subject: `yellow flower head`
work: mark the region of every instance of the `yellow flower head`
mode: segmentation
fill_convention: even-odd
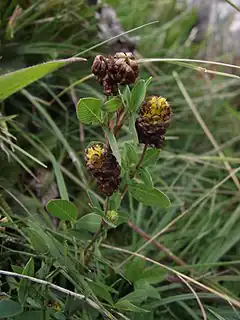
[[[155,124],[159,123],[163,123],[169,120],[169,116],[171,112],[170,106],[165,98],[160,96],[152,96],[147,99],[144,104],[141,111],[141,116],[147,119],[149,123]]]
[[[91,164],[97,160],[97,158],[101,158],[101,157],[105,151],[103,146],[99,144],[96,144],[91,147],[89,147],[86,151],[86,159],[87,165]]]

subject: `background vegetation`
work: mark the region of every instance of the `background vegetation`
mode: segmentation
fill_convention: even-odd
[[[172,105],[174,117],[169,129],[164,150],[149,157],[150,169],[155,185],[165,192],[171,200],[171,207],[167,209],[143,206],[128,195],[122,205],[124,210],[130,212],[131,220],[141,229],[133,230],[126,224],[110,231],[107,238],[94,256],[89,268],[84,268],[82,257],[83,248],[90,235],[75,231],[74,238],[65,224],[66,232],[59,232],[58,221],[52,221],[44,209],[46,201],[65,192],[78,208],[79,218],[90,212],[88,192],[101,202],[102,198],[97,193],[95,186],[84,166],[83,150],[90,141],[103,141],[102,131],[96,127],[82,127],[76,117],[75,108],[77,100],[82,97],[92,96],[103,98],[100,87],[91,76],[90,68],[94,55],[115,49],[103,46],[87,50],[99,42],[94,8],[87,7],[82,0],[63,0],[41,1],[19,0],[15,1],[0,1],[1,22],[0,71],[4,73],[50,60],[67,58],[79,53],[89,61],[72,64],[43,78],[39,81],[6,99],[1,105],[0,166],[0,214],[7,219],[0,221],[0,269],[48,281],[41,284],[11,276],[2,276],[0,280],[0,314],[3,319],[8,316],[12,319],[114,319],[215,319],[239,319],[240,271],[239,267],[240,213],[239,199],[240,189],[238,165],[240,161],[239,144],[239,78],[231,74],[229,69],[216,69],[226,75],[207,74],[196,64],[156,63],[141,64],[141,77],[147,80],[152,75],[149,93],[165,96]],[[135,31],[133,35],[138,36],[137,56],[147,58],[195,58],[204,44],[191,44],[189,33],[196,20],[195,14],[186,10],[170,0],[164,1],[113,0],[107,2],[115,7],[125,31],[156,19],[160,22]],[[129,126],[123,126],[120,136],[120,148],[130,137]],[[184,275],[196,280],[198,284],[188,281]],[[48,166],[46,171],[36,159]],[[23,9],[16,12],[17,5]],[[222,61],[226,57],[215,57]]]

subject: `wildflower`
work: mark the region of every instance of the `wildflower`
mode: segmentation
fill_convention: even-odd
[[[117,190],[119,186],[121,181],[120,176],[120,167],[116,159],[109,148],[101,144],[94,144],[85,150],[85,159],[87,168],[92,174],[97,181],[97,183],[101,191],[108,196],[112,195]]]
[[[112,94],[117,94],[118,90],[118,84],[134,84],[139,74],[139,67],[132,53],[124,53],[120,52],[115,54],[115,56],[110,56],[107,58],[101,55],[97,55],[94,60],[92,67],[92,71],[101,85],[103,85],[105,94],[108,96]]]
[[[160,96],[151,96],[145,100],[143,104],[140,109],[139,116],[137,119],[135,124],[138,135],[139,142],[158,148],[161,148],[165,139],[166,128],[168,127],[172,115],[172,111],[170,106],[166,99]]]

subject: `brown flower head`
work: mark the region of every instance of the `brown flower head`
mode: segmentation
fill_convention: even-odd
[[[104,56],[100,55],[97,55],[94,60],[92,66],[92,72],[97,78],[99,82],[102,82],[105,77],[107,73],[107,67],[108,69],[107,60]]]
[[[116,191],[117,191],[121,181],[120,174],[120,167],[116,159],[109,148],[101,144],[94,144],[85,150],[85,159],[87,168],[92,174],[97,181],[98,186],[103,193],[108,196],[112,195]]]
[[[161,148],[165,139],[166,128],[168,127],[172,115],[172,111],[170,106],[166,99],[160,96],[151,96],[145,100],[142,106],[141,105],[139,116],[136,121],[136,129],[138,134],[139,142],[150,145],[157,148]]]
[[[110,56],[106,58],[100,55],[96,56],[93,63],[92,67],[92,71],[96,76],[99,83],[103,85],[105,94],[107,95],[116,94],[118,90],[118,84],[134,84],[139,74],[139,67],[132,53],[124,53],[120,52],[115,54],[115,56]]]
[[[134,54],[130,53],[125,53],[119,52],[121,53],[116,53],[114,57],[115,63],[117,70],[117,79],[120,84],[134,84],[136,80],[139,75],[139,66],[135,60]]]

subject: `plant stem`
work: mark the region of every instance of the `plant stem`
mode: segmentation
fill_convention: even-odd
[[[104,220],[102,220],[101,224],[98,231],[95,233],[91,241],[87,246],[84,251],[86,256],[86,254],[87,254],[89,250],[93,245],[95,243],[99,236],[102,232],[103,228],[105,224]],[[105,210],[105,214],[107,213],[109,205],[109,197],[107,197],[106,200]]]
[[[141,155],[138,163],[134,172],[131,176],[131,179],[133,179],[137,173],[142,164],[145,155],[148,147],[148,144],[145,144]],[[121,200],[123,199],[127,191],[128,187],[128,183],[125,184],[127,185],[125,185],[123,190],[121,194]]]
[[[157,241],[155,239],[151,240],[151,236],[146,233],[140,228],[131,221],[129,219],[128,224],[128,226],[141,236],[143,238],[146,240],[151,241],[151,243],[161,251],[165,253],[169,258],[176,262],[176,264],[182,266],[186,266],[186,263],[181,259],[175,255],[173,253],[170,249],[166,247]]]
[[[47,286],[52,289],[73,297],[84,301],[93,308],[95,309],[102,314],[103,314],[109,319],[113,319],[113,316],[108,311],[104,309],[94,301],[90,299],[86,296],[69,290],[59,286],[47,281],[33,277],[25,275],[7,271],[3,270],[0,270],[0,275],[6,275],[4,276],[14,277],[22,279],[24,279],[43,285]],[[115,316],[114,319],[116,319]]]

